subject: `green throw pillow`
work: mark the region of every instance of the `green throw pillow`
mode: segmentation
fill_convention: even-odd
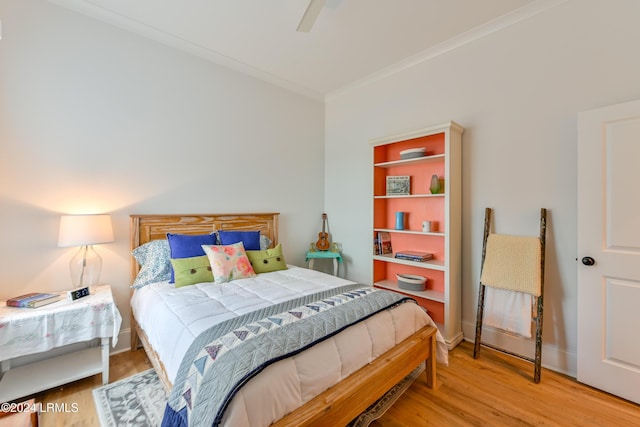
[[[183,258],[175,258],[170,260],[175,273],[175,288],[204,282],[213,282],[213,275],[208,256],[204,255],[202,256]]]
[[[247,250],[246,253],[255,273],[264,273],[287,269],[286,263],[282,254],[281,244],[278,244],[275,248],[263,250]]]

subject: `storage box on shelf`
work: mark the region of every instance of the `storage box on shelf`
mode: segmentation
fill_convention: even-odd
[[[425,307],[436,322],[449,348],[453,348],[462,340],[461,309],[461,147],[463,128],[453,121],[408,133],[372,140],[374,189],[373,200],[373,239],[381,232],[391,235],[392,254],[373,253],[373,270],[374,286],[409,295],[415,298],[421,306]],[[388,176],[410,176],[410,190],[408,195],[388,195],[386,185]],[[423,276],[427,278],[425,291],[415,291],[399,288],[396,274]],[[415,251],[433,253],[433,259],[419,262],[393,257],[397,251]],[[424,156],[407,158],[405,152],[424,147]],[[438,179],[441,187],[435,194],[430,191],[434,174]],[[422,221],[431,221],[431,231],[422,231]],[[404,224],[397,224],[398,212],[403,212]]]

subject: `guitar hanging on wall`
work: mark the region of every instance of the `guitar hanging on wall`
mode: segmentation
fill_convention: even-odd
[[[322,232],[318,233],[319,238],[318,239],[316,243],[316,248],[321,251],[325,251],[329,249],[330,245],[328,238],[328,233],[325,231],[326,229],[327,214],[323,212],[322,217],[323,223],[322,228]]]

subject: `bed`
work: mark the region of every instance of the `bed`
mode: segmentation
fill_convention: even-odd
[[[152,283],[132,290],[132,351],[141,343],[166,389],[187,387],[193,366],[179,360],[200,348],[197,343],[211,322],[232,323],[239,318],[260,319],[264,310],[275,310],[304,300],[302,307],[312,307],[310,317],[320,311],[309,302],[321,295],[324,301],[339,299],[358,299],[363,295],[361,305],[389,304],[389,309],[378,310],[357,323],[345,320],[345,327],[337,326],[327,339],[310,339],[309,344],[266,363],[258,361],[253,373],[242,377],[225,398],[223,407],[213,425],[346,425],[421,364],[425,365],[427,385],[432,388],[436,385],[436,359],[446,362],[446,348],[432,320],[416,304],[393,300],[397,294],[359,285],[350,281],[308,269],[287,265],[283,270],[267,272],[217,285],[209,282],[178,288],[166,283]],[[222,231],[259,232],[261,246],[264,240],[270,249],[278,247],[278,213],[250,213],[241,214],[131,215],[131,247],[133,252],[149,243],[167,240],[167,234],[202,235]],[[296,370],[296,396],[290,396],[292,384],[282,384],[284,401],[280,403],[277,388],[289,375],[287,369],[294,366]],[[132,283],[141,275],[140,260],[132,257]],[[253,345],[263,348],[266,336],[260,335]],[[326,360],[333,357],[340,366],[327,367]],[[195,388],[193,393],[206,394],[210,387]],[[178,300],[178,294],[190,295],[185,301]],[[190,417],[196,415],[189,402]],[[218,341],[226,339],[227,335],[216,336]],[[379,298],[374,304],[365,298]],[[218,306],[224,307],[220,314],[216,311]],[[332,297],[325,297],[325,292],[331,292]],[[368,344],[355,343],[362,339]],[[228,356],[236,361],[243,358]]]

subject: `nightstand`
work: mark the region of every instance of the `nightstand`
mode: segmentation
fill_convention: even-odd
[[[342,257],[340,252],[328,251],[308,251],[306,255],[306,260],[308,263],[309,269],[313,269],[314,265],[314,261],[317,259],[330,259],[333,261],[334,271],[334,276],[338,276],[338,263],[342,263]]]
[[[91,288],[91,295],[74,301],[64,299],[36,309],[7,307],[4,302],[0,302],[0,402],[6,402],[93,375],[102,373],[103,384],[107,384],[109,379],[109,348],[110,338],[115,346],[121,324],[121,316],[114,302],[110,286],[102,285]],[[87,348],[11,368],[15,358],[40,353],[71,344],[89,341],[100,338],[100,346]]]

